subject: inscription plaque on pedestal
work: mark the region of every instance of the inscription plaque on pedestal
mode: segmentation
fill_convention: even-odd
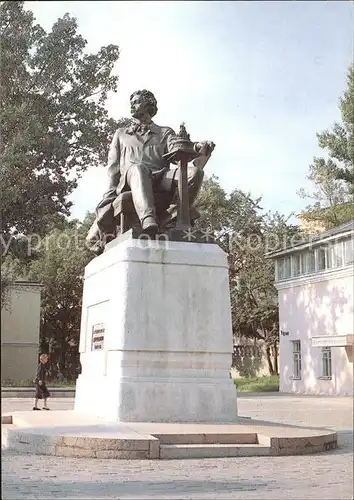
[[[104,341],[105,327],[103,323],[100,323],[92,326],[92,336],[91,349],[92,351],[103,350],[104,345]]]

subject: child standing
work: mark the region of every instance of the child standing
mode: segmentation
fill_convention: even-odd
[[[49,359],[48,355],[42,354],[40,357],[40,362],[37,368],[36,376],[35,381],[36,388],[35,399],[33,410],[40,410],[37,405],[38,405],[38,399],[44,399],[44,405],[43,410],[50,410],[47,407],[47,398],[51,396],[45,384],[46,374],[46,369],[45,365]]]

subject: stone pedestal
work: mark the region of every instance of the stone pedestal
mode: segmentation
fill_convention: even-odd
[[[170,422],[231,423],[236,421],[237,412],[235,387],[229,374],[232,358],[232,336],[227,257],[217,244],[146,241],[127,237],[124,241],[114,240],[103,254],[90,262],[85,271],[80,347],[82,371],[76,386],[75,410],[110,421],[133,422]]]

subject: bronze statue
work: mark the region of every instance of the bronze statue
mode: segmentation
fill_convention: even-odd
[[[157,102],[153,94],[147,90],[133,92],[130,98],[132,118],[120,120],[111,144],[108,157],[108,188],[96,210],[97,218],[86,239],[94,245],[93,249],[100,253],[106,243],[115,237],[118,225],[121,232],[139,223],[143,232],[154,238],[157,233],[175,225],[179,206],[178,194],[179,170],[178,165],[171,167],[171,163],[178,164],[181,150],[187,150],[188,161],[194,158],[194,164],[186,167],[189,204],[190,210],[200,190],[203,178],[203,167],[210,157],[215,145],[209,141],[192,143],[183,123],[178,136],[170,127],[162,127],[155,124],[151,118],[157,114]],[[199,216],[195,209],[190,218],[194,220]]]

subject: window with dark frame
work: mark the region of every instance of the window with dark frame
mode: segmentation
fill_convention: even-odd
[[[296,379],[301,379],[301,341],[297,340],[292,342],[293,346],[293,378]]]
[[[322,347],[322,376],[328,378],[332,377],[332,364],[331,351],[331,347]]]

